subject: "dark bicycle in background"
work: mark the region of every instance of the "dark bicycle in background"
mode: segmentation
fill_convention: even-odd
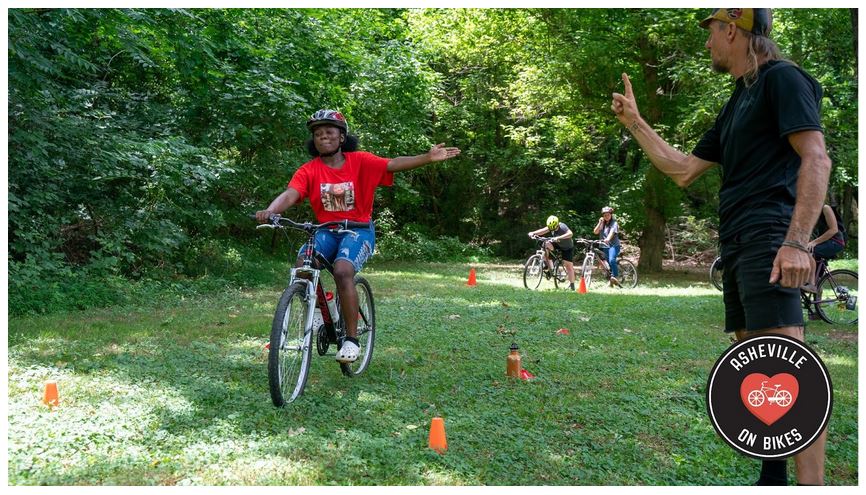
[[[321,229],[337,228],[339,232],[351,232],[351,228],[369,228],[370,224],[347,221],[333,221],[320,224],[300,223],[273,214],[268,223],[257,225],[256,229],[280,229],[287,233],[288,228],[304,231],[308,238],[302,258],[302,266],[291,268],[288,284],[278,302],[271,329],[268,359],[268,373],[270,392],[273,404],[279,408],[293,401],[303,393],[308,378],[314,337],[317,352],[321,357],[327,354],[331,344],[336,344],[337,350],[341,347],[346,336],[343,316],[336,290],[326,291],[323,278],[327,280],[329,287],[336,287],[333,277],[333,266],[316,251],[315,233]],[[369,282],[357,274],[354,279],[358,295],[359,308],[357,335],[362,352],[354,363],[339,363],[343,374],[350,377],[363,373],[370,364],[374,347],[376,331],[374,299]],[[293,252],[288,259],[294,265]],[[322,277],[323,271],[330,275]],[[328,308],[333,304],[335,310]]]
[[[800,293],[802,306],[809,319],[820,319],[831,324],[848,324],[852,325],[858,322],[857,304],[858,296],[858,273],[851,270],[845,269],[830,270],[826,259],[816,258],[815,292],[801,289]],[[721,258],[717,256],[710,269],[710,283],[719,290],[723,290],[722,282],[724,269]]]
[[[811,320],[816,315],[826,322],[832,324],[856,325],[858,321],[857,301],[858,297],[858,274],[852,270],[844,269],[829,270],[827,260],[822,258],[816,258],[816,276],[815,293],[801,289],[801,298],[804,309]]]

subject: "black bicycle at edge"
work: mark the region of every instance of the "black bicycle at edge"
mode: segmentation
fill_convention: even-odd
[[[287,237],[289,228],[303,231],[307,236],[306,248],[301,256],[302,266],[295,267],[294,253],[290,252],[289,261],[292,265],[287,286],[278,302],[272,325],[268,349],[268,375],[270,392],[273,404],[280,408],[302,395],[308,379],[314,338],[318,356],[326,356],[332,343],[339,349],[347,336],[337,290],[328,291],[325,286],[336,287],[333,277],[333,266],[316,251],[315,233],[322,229],[335,229],[339,232],[351,232],[351,228],[369,228],[369,223],[346,221],[334,221],[317,224],[307,222],[301,223],[273,214],[267,223],[258,225],[256,229],[276,229],[284,231]],[[354,363],[339,363],[344,375],[351,377],[359,375],[365,371],[371,362],[376,334],[375,306],[371,286],[365,278],[355,275],[354,282],[359,298],[357,337],[362,351]],[[328,294],[332,297],[335,308],[333,312],[329,309]],[[323,271],[329,275],[322,276]]]
[[[843,269],[829,270],[828,260],[821,258],[816,258],[815,292],[801,288],[800,294],[802,306],[808,319],[813,320],[819,318],[830,324],[838,324],[855,325],[858,321],[857,301],[858,297],[858,273],[851,270]],[[720,256],[712,263],[709,274],[710,283],[719,291],[723,291],[723,282],[724,266]]]

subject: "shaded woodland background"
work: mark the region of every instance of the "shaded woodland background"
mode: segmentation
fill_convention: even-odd
[[[268,240],[256,233],[246,215],[267,205],[306,159],[304,122],[316,108],[336,108],[344,112],[363,149],[385,156],[421,153],[440,141],[464,150],[458,159],[397,176],[395,187],[379,189],[376,214],[382,257],[431,261],[477,256],[519,258],[532,248],[525,232],[541,226],[548,214],[556,214],[580,236],[589,236],[603,204],[615,206],[629,244],[640,248],[641,272],[661,271],[663,258],[708,256],[716,243],[718,170],[710,172],[684,191],[656,171],[610,113],[610,93],[621,89],[620,73],[630,73],[642,113],[668,141],[688,152],[711,123],[732,89],[731,77],[712,73],[705,47],[706,32],[696,26],[707,9],[305,9],[301,10],[13,9],[9,11],[9,182],[8,187],[10,312],[14,314],[112,303],[128,281],[148,280],[165,289],[211,276],[212,286],[249,283],[243,267],[268,251]],[[841,205],[856,254],[857,212],[857,9],[776,9],[773,35],[786,55],[816,77],[824,87],[823,120],[832,161],[831,200]],[[311,216],[306,206],[295,217]]]

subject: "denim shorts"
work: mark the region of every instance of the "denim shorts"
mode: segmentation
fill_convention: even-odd
[[[335,230],[318,230],[315,236],[316,249],[318,253],[332,264],[341,259],[350,262],[353,266],[356,273],[360,272],[363,266],[372,255],[375,248],[375,230],[371,224],[371,228],[357,228],[339,233]],[[306,242],[299,250],[298,256],[302,257],[306,248]]]
[[[722,262],[724,266],[723,281],[723,292],[725,307],[725,332],[731,332],[742,330],[753,331],[790,326],[803,326],[803,314],[799,288],[784,288],[778,283],[770,284],[769,279],[775,257],[787,232],[787,226],[776,225],[758,228],[753,231],[738,235],[733,240],[721,243]]]

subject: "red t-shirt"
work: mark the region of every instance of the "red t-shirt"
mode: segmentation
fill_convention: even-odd
[[[301,200],[308,198],[319,223],[330,221],[347,220],[361,222],[369,222],[371,218],[376,187],[393,185],[393,173],[387,171],[387,165],[390,159],[379,157],[371,153],[358,151],[356,152],[344,152],[345,161],[341,169],[333,169],[324,164],[321,158],[317,157],[301,166],[294,174],[287,186],[299,191]]]

